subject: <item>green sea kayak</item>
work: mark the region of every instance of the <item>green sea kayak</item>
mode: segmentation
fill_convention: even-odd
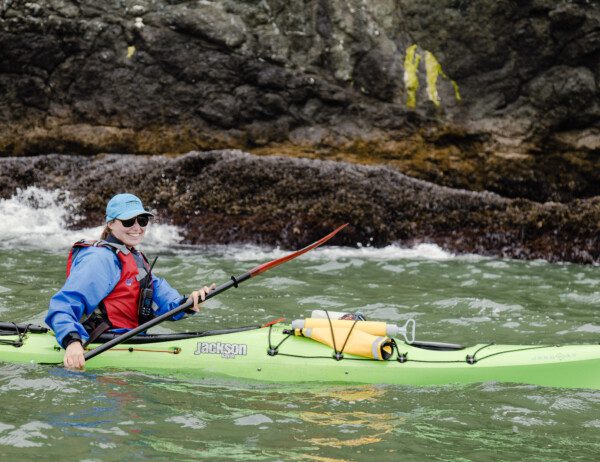
[[[415,342],[411,344],[396,339],[393,353],[388,360],[372,360],[344,353],[341,360],[334,359],[332,348],[308,338],[290,335],[289,326],[277,325],[268,327],[254,326],[228,330],[196,333],[138,336],[91,359],[86,364],[86,370],[105,369],[118,369],[142,371],[162,374],[207,377],[215,376],[249,380],[280,382],[318,382],[396,384],[420,386],[448,384],[461,384],[492,381],[518,383],[557,387],[600,389],[600,344],[563,345],[510,345],[480,344],[469,347],[429,342]],[[11,332],[8,327],[0,328],[0,363],[61,364],[64,352],[58,347],[54,335],[33,325],[24,333]]]

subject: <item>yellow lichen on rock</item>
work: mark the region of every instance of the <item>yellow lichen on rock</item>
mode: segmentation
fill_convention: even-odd
[[[128,46],[127,49],[127,59],[129,59],[134,55],[136,50],[135,46]]]
[[[421,57],[421,55],[416,52],[417,47],[416,43],[407,48],[404,63],[404,82],[407,93],[407,105],[410,109],[416,107],[417,93],[419,86],[419,81],[417,73]]]
[[[441,66],[439,62],[431,52],[425,50],[425,62],[427,85],[427,93],[429,100],[433,102],[433,105],[440,106],[440,99],[437,88],[437,81],[439,74],[443,74]]]
[[[439,75],[450,82],[454,89],[455,97],[457,101],[461,100],[459,89],[457,83],[449,78],[443,71],[441,65],[435,56],[430,52],[425,50],[424,56],[426,77],[426,89],[428,98],[434,105],[439,107],[441,104],[441,99],[438,92],[437,83]],[[420,62],[421,56],[417,51],[417,45],[414,44],[407,48],[404,63],[404,81],[407,94],[407,107],[412,108],[416,108],[417,96],[417,91],[419,87],[418,69]]]
[[[455,94],[455,98],[457,101],[461,101],[461,98],[458,85],[455,80],[450,80],[451,83],[453,87]]]

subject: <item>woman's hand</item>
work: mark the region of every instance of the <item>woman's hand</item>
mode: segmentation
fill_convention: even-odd
[[[216,285],[214,282],[210,287],[206,286],[199,290],[195,291],[188,297],[188,301],[193,300],[193,307],[190,309],[195,312],[199,312],[200,307],[199,306],[199,299],[204,302],[206,295],[216,287]]]
[[[85,366],[84,349],[82,345],[79,341],[74,341],[67,346],[63,361],[65,368],[73,370],[83,370]]]

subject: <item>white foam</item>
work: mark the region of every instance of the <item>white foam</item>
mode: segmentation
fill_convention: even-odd
[[[569,293],[560,295],[560,299],[564,301],[574,301],[579,303],[592,305],[597,306],[600,301],[600,292],[596,292],[589,294],[582,294],[575,292],[571,292]]]
[[[24,190],[18,190],[14,196],[6,200],[0,200],[0,248],[14,248],[66,252],[75,241],[82,239],[98,239],[102,230],[102,223],[95,227],[73,230],[67,229],[68,218],[77,210],[77,203],[68,192],[59,190],[49,191],[34,187],[29,187]],[[390,245],[382,248],[364,247],[348,247],[328,246],[316,249],[301,258],[315,262],[338,262],[342,260],[353,260],[349,262],[339,263],[340,267],[351,265],[360,266],[363,261],[387,261],[420,259],[439,261],[455,259],[455,255],[445,251],[435,244],[419,244],[411,248]],[[182,232],[180,228],[170,225],[153,223],[148,228],[142,248],[154,250],[168,249],[183,253],[203,253],[209,251],[234,261],[247,262],[259,262],[271,260],[289,254],[292,250],[249,245],[217,246],[180,246]],[[470,260],[483,258],[471,255],[457,257]],[[333,268],[322,268],[327,271]]]
[[[328,246],[316,249],[300,257],[308,261],[321,262],[329,262],[348,259],[359,259],[355,262],[348,262],[346,266],[352,265],[357,266],[357,262],[365,260],[374,261],[387,261],[419,259],[440,261],[458,258],[454,254],[445,251],[435,244],[420,244],[410,248],[401,247],[396,245],[390,245],[382,248],[364,247],[348,247]],[[246,245],[229,247],[216,246],[212,249],[219,253],[223,253],[226,258],[237,261],[261,261],[279,258],[288,254],[292,251],[278,248],[270,249],[258,246]],[[465,258],[474,258],[474,256],[468,256]]]
[[[593,333],[595,334],[600,333],[600,326],[588,323],[581,326],[576,329],[575,332],[586,332]]]
[[[165,419],[165,422],[172,422],[178,424],[183,428],[202,429],[206,427],[206,423],[203,420],[199,419],[191,414],[186,414],[188,415],[175,416]]]
[[[67,251],[74,242],[81,239],[98,239],[103,228],[102,224],[96,227],[74,230],[67,229],[68,218],[73,216],[77,206],[77,201],[73,200],[68,192],[58,190],[50,191],[44,190],[37,187],[29,187],[23,191],[19,189],[15,195],[9,199],[0,201],[0,248],[13,248],[42,250],[63,252]],[[175,245],[181,241],[180,230],[174,226],[162,224],[151,224],[148,229],[144,242],[143,248],[165,248]],[[74,218],[81,218],[75,214]]]

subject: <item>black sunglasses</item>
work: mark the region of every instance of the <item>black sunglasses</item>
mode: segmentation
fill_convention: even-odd
[[[119,220],[125,228],[129,228],[133,226],[137,219],[137,223],[142,227],[146,227],[148,225],[150,217],[147,215],[140,215],[136,217],[135,217],[125,220]]]

